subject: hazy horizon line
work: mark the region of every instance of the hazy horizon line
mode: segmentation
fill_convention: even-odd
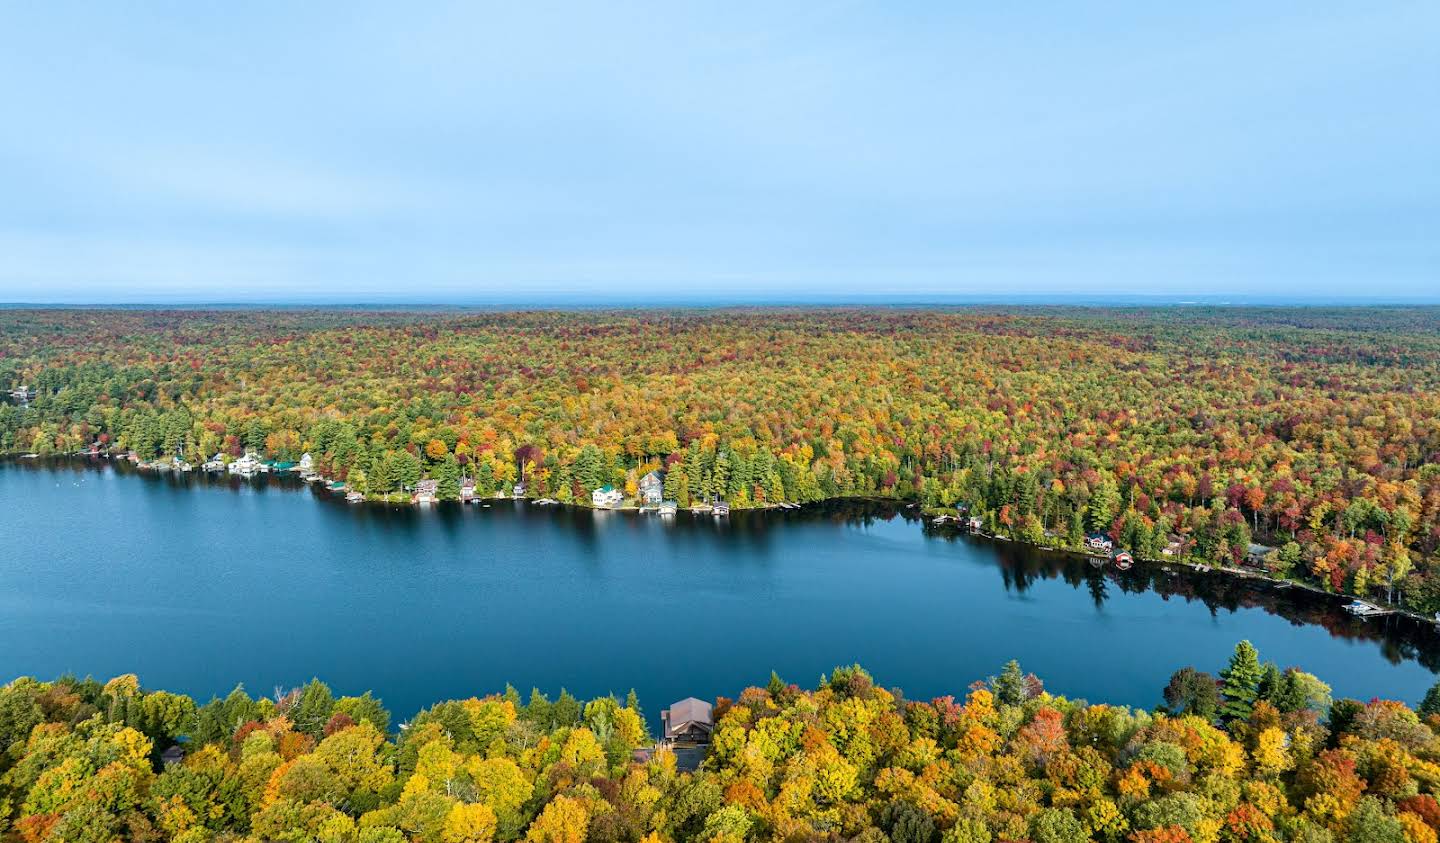
[[[658,296],[598,294],[423,297],[394,297],[372,296],[352,299],[322,296],[216,298],[167,296],[106,299],[22,299],[0,302],[0,309],[288,309],[309,308],[332,309],[602,309],[635,309],[758,307],[957,307],[970,306],[1177,307],[1413,307],[1440,306],[1440,295],[1348,296],[1333,295],[1137,294],[970,294],[901,296],[887,295],[675,295]]]

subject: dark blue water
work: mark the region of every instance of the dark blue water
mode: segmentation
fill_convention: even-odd
[[[1346,695],[1417,700],[1432,682],[1438,647],[1433,631],[1402,620],[1354,621],[1325,599],[1298,598],[1221,575],[1171,574],[1144,565],[1123,576],[1066,556],[940,533],[884,504],[839,504],[792,513],[737,513],[726,523],[684,513],[668,524],[656,516],[538,507],[499,501],[488,507],[390,508],[350,504],[294,483],[144,475],[105,464],[0,462],[0,682],[21,675],[138,673],[144,685],[208,697],[241,683],[259,695],[318,676],[344,694],[373,689],[402,717],[433,701],[498,691],[507,683],[586,696],[635,688],[651,715],[677,697],[733,695],[775,671],[806,686],[837,664],[863,663],[883,682],[917,698],[959,692],[1016,657],[1054,692],[1100,701],[1154,706],[1171,671],[1185,664],[1218,671],[1238,639],[1249,638],[1278,665],[1303,665]]]

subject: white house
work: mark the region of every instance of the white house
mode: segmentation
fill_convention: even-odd
[[[249,477],[261,470],[261,463],[256,452],[250,451],[240,458],[230,463],[228,467],[229,474],[238,475]]]
[[[308,474],[313,472],[314,468],[314,462],[311,454],[306,452],[301,457],[296,467],[299,472],[303,474]]]
[[[614,488],[610,484],[592,491],[592,504],[595,508],[612,509],[618,507],[624,500],[623,492]]]

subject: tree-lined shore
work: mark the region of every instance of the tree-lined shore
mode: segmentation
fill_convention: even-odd
[[[1331,699],[1329,686],[1308,673],[1267,663],[1244,641],[1218,677],[1182,667],[1163,690],[1164,704],[1151,711],[1058,697],[1014,663],[952,695],[921,701],[883,687],[859,666],[838,668],[807,691],[778,677],[715,702],[704,762],[692,773],[677,766],[677,753],[651,735],[637,698],[504,693],[436,704],[395,729],[381,702],[370,695],[337,698],[321,681],[258,699],[240,689],[200,706],[187,696],[145,689],[133,675],[101,681],[19,679],[0,689],[0,838],[30,841],[324,841],[328,843],[453,843],[524,840],[540,843],[785,840],[938,843],[1121,841],[1152,843],[1263,841],[1434,843],[1440,820],[1440,687],[1413,709],[1399,701]]]
[[[471,482],[477,494],[514,493],[585,505],[595,489],[611,486],[632,499],[642,477],[659,472],[665,497],[682,506],[720,500],[735,508],[856,496],[890,497],[949,512],[959,504],[988,531],[1039,544],[1077,549],[1088,534],[1103,534],[1138,557],[1236,564],[1262,545],[1265,572],[1427,613],[1440,609],[1440,310],[1431,308],[1105,309],[926,310],[854,308],[575,312],[13,310],[0,312],[0,387],[34,390],[28,405],[0,407],[0,449],[42,454],[115,449],[142,458],[233,459],[248,452],[286,463],[312,453],[317,472],[368,495],[394,499],[428,477],[443,501]]]

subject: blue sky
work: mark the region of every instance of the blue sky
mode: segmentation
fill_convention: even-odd
[[[1440,3],[1113,3],[1057,4],[801,2],[629,3],[61,3],[0,6],[0,301],[508,300],[573,296],[752,297],[1123,295],[1440,298]]]

